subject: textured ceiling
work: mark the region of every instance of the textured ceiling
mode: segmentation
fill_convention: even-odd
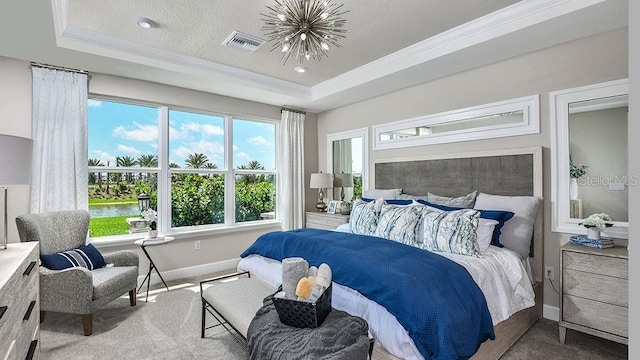
[[[46,0],[42,1],[0,1],[0,56],[4,56],[149,81],[315,112],[323,111],[491,63],[576,39],[628,26],[628,0],[450,0],[384,0],[362,1],[344,0],[347,35],[339,48],[332,48],[327,59],[305,62],[310,71],[300,75],[292,70],[299,63],[292,58],[283,66],[280,51],[270,51],[272,44],[266,43],[252,54],[221,45],[234,30],[264,39],[261,15],[274,0],[108,0]],[[136,26],[135,19],[140,16],[151,18],[159,27],[146,30]]]

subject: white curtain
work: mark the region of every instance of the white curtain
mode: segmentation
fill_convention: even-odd
[[[279,160],[279,171],[277,195],[277,207],[278,217],[282,222],[282,228],[285,230],[295,229],[303,227],[305,203],[304,164],[304,124],[305,114],[284,109],[283,108],[278,138],[280,142],[278,158]]]
[[[34,141],[31,190],[30,213],[37,213],[73,209],[88,209],[88,177],[87,168],[88,164],[87,143],[87,114],[88,80],[86,74],[43,68],[33,66],[32,70],[33,80],[33,115],[32,124]]]

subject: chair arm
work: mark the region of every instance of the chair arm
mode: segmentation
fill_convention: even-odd
[[[139,266],[139,259],[137,254],[132,250],[120,250],[102,255],[107,264],[113,263],[115,267],[122,266]]]
[[[51,270],[41,266],[39,270],[40,276],[40,293],[42,310],[83,314],[91,312],[91,303],[93,296],[93,281],[91,272],[87,269],[82,267],[74,267],[61,270]]]

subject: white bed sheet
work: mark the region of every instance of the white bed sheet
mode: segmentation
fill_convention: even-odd
[[[437,252],[436,253],[452,260],[465,267],[482,290],[495,325],[505,320],[518,311],[533,306],[535,302],[535,297],[530,278],[525,266],[517,253],[508,249],[491,246],[478,258],[468,256]],[[374,338],[390,353],[402,359],[423,359],[407,332],[394,316],[383,307],[353,289],[333,282],[332,307],[363,318],[369,323],[369,334]],[[242,259],[238,265],[238,270],[247,271],[277,287],[281,284],[282,267],[279,261],[263,257],[259,255],[251,255]]]

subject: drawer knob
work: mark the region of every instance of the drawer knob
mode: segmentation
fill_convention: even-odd
[[[23,318],[24,321],[28,321],[32,312],[33,312],[33,308],[35,307],[36,301],[34,300],[35,301],[31,301],[31,303],[30,303],[26,313],[25,314]]]
[[[8,308],[7,306],[1,306],[0,309],[0,319],[2,319],[2,317],[3,317],[5,313]]]
[[[36,262],[35,261],[31,261],[29,265],[25,271],[24,271],[23,275],[26,276],[27,276],[31,274],[31,272],[36,264]]]

